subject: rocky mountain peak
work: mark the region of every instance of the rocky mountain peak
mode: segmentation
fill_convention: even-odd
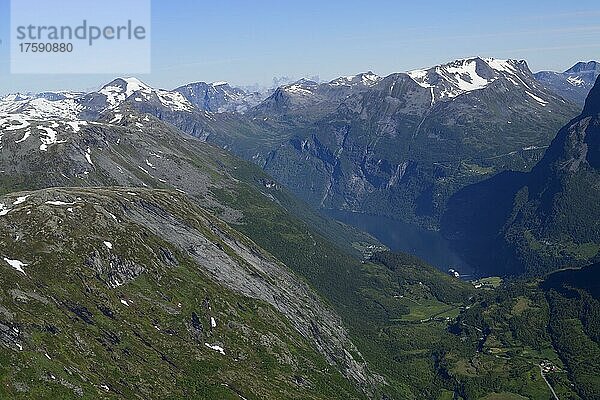
[[[380,81],[382,78],[376,74],[371,71],[366,72],[351,76],[345,76],[337,78],[328,83],[332,86],[351,86],[360,85],[368,87],[372,86]]]
[[[585,72],[591,72],[600,70],[600,63],[599,63],[595,61],[590,61],[586,62],[579,62],[577,63],[572,67],[565,71],[565,73],[571,74],[575,74]]]
[[[535,78],[546,87],[558,94],[565,99],[573,101],[579,105],[583,106],[589,92],[593,86],[597,78],[600,74],[600,63],[592,60],[587,62],[579,62],[564,72],[546,71],[541,71],[535,74]]]
[[[503,78],[516,86],[522,86],[528,90],[534,82],[524,83],[529,80],[533,81],[533,77],[525,61],[511,60],[506,60],[491,58],[472,57],[453,61],[426,69],[411,70],[407,73],[413,81],[422,87],[430,89],[434,92],[435,100],[448,100],[469,92],[486,88],[497,80]]]
[[[118,78],[107,84],[97,93],[106,96],[106,101],[110,107],[114,107],[120,105],[122,102],[133,94],[140,91],[148,94],[152,92],[152,88],[136,78],[130,77],[126,78]]]

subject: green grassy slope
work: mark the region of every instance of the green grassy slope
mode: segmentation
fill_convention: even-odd
[[[138,213],[152,212],[187,221],[217,246],[218,251],[205,249],[218,262],[225,257],[243,268],[244,262],[227,243],[214,236],[215,228],[198,222],[205,220],[201,211],[179,195],[146,190],[98,188],[74,190],[49,190],[18,194],[27,197],[0,218],[0,254],[2,258],[23,262],[22,272],[0,259],[0,360],[0,397],[13,399],[100,398],[231,399],[362,398],[357,389],[323,358],[281,313],[268,304],[234,292],[213,279],[205,268],[179,246],[152,233],[151,227],[138,219]],[[18,196],[2,197],[4,204],[18,202]]]

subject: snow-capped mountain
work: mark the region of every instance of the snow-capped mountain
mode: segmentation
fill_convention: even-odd
[[[118,78],[104,86],[99,91],[90,93],[78,99],[79,103],[83,105],[89,113],[100,113],[109,110],[116,110],[122,105],[128,103],[140,103],[151,104],[174,111],[190,112],[194,110],[194,106],[178,92],[152,88],[148,85],[135,78]]]
[[[85,94],[74,92],[46,92],[38,94],[11,94],[0,99],[0,150],[8,140],[23,146],[32,146],[47,152],[51,146],[65,142],[64,135],[77,134],[83,126],[96,125],[124,124],[129,116],[125,109],[129,104],[159,107],[162,112],[192,112],[195,108],[180,93],[153,88],[135,78],[119,78],[102,87],[99,91]],[[143,129],[144,120],[128,121],[136,129]]]
[[[41,151],[47,151],[55,144],[65,143],[68,135],[78,135],[82,127],[90,125],[131,125],[131,129],[141,130],[150,120],[131,115],[125,109],[130,103],[147,106],[151,104],[159,105],[162,111],[181,112],[191,112],[195,108],[182,95],[176,92],[152,88],[135,78],[119,78],[102,87],[99,91],[85,94],[73,92],[48,92],[24,95],[18,94],[9,95],[0,99],[0,149],[9,142],[28,147],[34,147]]]
[[[469,92],[483,89],[498,81],[505,81],[523,89],[535,101],[543,105],[547,104],[547,100],[534,93],[538,92],[539,88],[535,81],[531,79],[532,75],[525,61],[493,59],[476,57],[458,60],[426,69],[411,70],[407,73],[418,85],[431,90],[432,102],[448,100]]]
[[[50,146],[61,142],[57,131],[75,133],[79,131],[80,127],[88,123],[78,117],[85,108],[77,102],[81,93],[69,92],[46,92],[38,94],[11,94],[0,99],[0,150],[5,147],[6,141],[11,141],[19,145],[28,145],[35,142],[33,146],[42,151],[47,151]]]
[[[317,103],[320,99],[318,95],[319,83],[303,78],[291,84],[283,85],[276,89],[274,93],[257,106],[254,112],[283,113]]]
[[[535,74],[535,78],[551,90],[560,95],[566,99],[573,101],[582,106],[587,96],[594,84],[597,78],[600,74],[600,63],[593,61],[587,62],[579,62],[564,72],[542,71]]]
[[[93,119],[104,112],[117,110],[123,105],[129,102],[144,103],[156,103],[173,111],[192,111],[195,107],[178,92],[152,88],[148,85],[135,78],[119,78],[103,86],[99,91],[89,93],[67,92],[45,92],[38,94],[12,94],[0,98],[0,115],[21,115],[22,118],[42,120],[59,119],[72,121],[82,119],[88,120]]]
[[[518,91],[522,96],[525,103],[535,103],[534,107],[544,107],[555,100],[553,93],[548,91],[534,78],[525,61],[473,57],[427,68],[414,70],[404,73],[393,74],[383,78],[369,71],[358,75],[338,78],[326,83],[319,83],[305,79],[278,88],[273,94],[254,109],[252,114],[256,117],[285,116],[301,117],[312,120],[333,111],[343,103],[352,103],[350,99],[363,93],[376,93],[388,91],[388,95],[396,97],[393,93],[397,92],[406,97],[402,101],[415,108],[415,112],[422,113],[422,109],[430,108],[434,103],[451,101],[462,95],[488,88],[497,88],[504,93]],[[410,87],[416,94],[409,96],[405,89]]]
[[[537,81],[524,61],[474,57],[405,73],[395,73],[382,78],[366,74],[319,84],[305,80],[281,87],[271,96],[251,111],[253,119],[261,122],[260,135],[236,136],[234,131],[225,132],[230,138],[219,138],[218,134],[210,134],[207,139],[218,144],[226,143],[229,149],[255,162],[301,197],[317,207],[366,213],[400,219],[434,229],[447,199],[454,191],[487,175],[507,169],[526,170],[533,166],[560,126],[577,114],[577,106],[554,93]]]
[[[0,115],[13,114],[20,114],[24,117],[33,119],[56,118],[67,119],[71,120],[76,118],[78,113],[84,108],[76,101],[83,93],[69,92],[45,92],[38,94],[11,94],[0,98]]]
[[[350,76],[340,77],[329,82],[328,85],[333,86],[340,86],[355,87],[359,86],[368,87],[372,86],[381,80],[382,78],[370,71],[365,73],[361,73],[357,75]]]

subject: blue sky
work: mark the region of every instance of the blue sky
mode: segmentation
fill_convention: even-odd
[[[152,74],[137,76],[153,86],[171,88],[193,81],[228,81],[234,84],[247,85],[257,83],[268,86],[274,76],[309,77],[319,75],[323,80],[370,70],[381,75],[437,64],[474,55],[490,57],[526,59],[534,72],[543,69],[563,70],[580,60],[600,59],[600,2],[581,0],[574,2],[548,0],[542,1],[513,0],[497,1],[397,1],[380,0],[362,1],[344,0],[298,1],[290,0],[214,1],[152,0]],[[0,93],[64,89],[83,90],[93,89],[115,77],[108,75],[11,75],[8,49],[9,27],[9,0],[0,0]]]

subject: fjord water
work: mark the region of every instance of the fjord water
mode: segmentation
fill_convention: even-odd
[[[449,243],[439,232],[422,229],[414,225],[386,217],[335,210],[324,210],[327,215],[342,222],[353,226],[371,234],[393,251],[400,251],[416,255],[439,269],[445,272],[452,268],[458,271],[462,277],[473,277],[475,272],[473,267],[466,262],[451,248]]]

